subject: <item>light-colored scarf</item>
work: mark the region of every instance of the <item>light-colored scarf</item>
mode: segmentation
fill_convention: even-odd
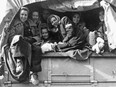
[[[105,33],[106,33],[108,39],[108,43],[110,50],[112,50],[116,49],[116,13],[112,7],[111,8],[110,4],[104,1],[101,1],[101,5],[103,6],[105,12],[104,19],[104,20],[107,30]]]

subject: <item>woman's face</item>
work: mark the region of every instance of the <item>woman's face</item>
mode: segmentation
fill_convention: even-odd
[[[52,17],[50,20],[51,24],[56,27],[57,27],[59,23],[57,19],[58,18]]]
[[[50,12],[48,10],[44,10],[43,12],[43,16],[42,14],[44,20],[47,20],[48,16],[49,18]]]
[[[23,23],[24,22],[28,19],[28,11],[24,10],[21,10],[20,13],[20,19]]]
[[[104,21],[104,12],[102,11],[100,12],[99,13],[99,17],[100,21]]]
[[[48,39],[49,37],[48,31],[45,27],[45,29],[42,29],[42,35],[43,39]]]
[[[80,15],[79,14],[75,14],[72,19],[75,24],[79,23],[80,19]]]
[[[39,17],[39,16],[38,12],[33,12],[32,17],[33,20],[37,21]]]

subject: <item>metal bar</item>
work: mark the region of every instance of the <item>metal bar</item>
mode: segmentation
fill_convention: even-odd
[[[48,81],[51,81],[51,71],[52,65],[51,58],[49,58],[48,61]]]
[[[17,81],[7,81],[3,83],[4,85],[13,84],[33,84],[31,82],[27,81],[28,82],[23,82],[21,83]],[[44,81],[39,81],[40,84],[44,84]]]
[[[51,74],[51,76],[63,76],[76,77],[90,77],[90,75],[75,75],[67,74],[69,75],[57,74]]]
[[[42,56],[42,58],[71,58],[68,56]],[[116,58],[116,56],[90,56],[90,58]]]
[[[116,56],[92,56],[89,58],[116,58]]]
[[[52,83],[52,85],[64,85],[62,86],[66,85],[70,86],[68,85],[74,85],[72,86],[77,85],[91,85],[91,83]]]

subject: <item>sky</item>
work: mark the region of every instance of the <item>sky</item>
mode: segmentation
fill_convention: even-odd
[[[0,3],[0,24],[5,14],[6,5],[6,1],[8,0],[1,0]]]

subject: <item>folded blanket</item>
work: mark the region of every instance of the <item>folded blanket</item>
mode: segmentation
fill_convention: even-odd
[[[22,36],[19,35],[17,36],[18,35],[14,36],[13,40],[12,40],[10,48],[8,45],[5,45],[3,48],[4,57],[3,55],[3,57],[5,61],[7,67],[12,77],[16,80],[20,82],[23,82],[29,79],[29,75],[30,71],[29,63],[31,60],[31,54],[30,56],[31,52],[31,49],[30,44],[25,41]],[[23,62],[23,70],[19,73],[16,72],[16,65],[17,67],[16,62],[16,58],[20,58]]]
[[[86,60],[91,56],[92,52],[90,49],[86,48],[85,48],[81,50],[79,49],[75,50],[71,50],[66,52],[67,56],[71,57],[72,59],[81,60]]]

